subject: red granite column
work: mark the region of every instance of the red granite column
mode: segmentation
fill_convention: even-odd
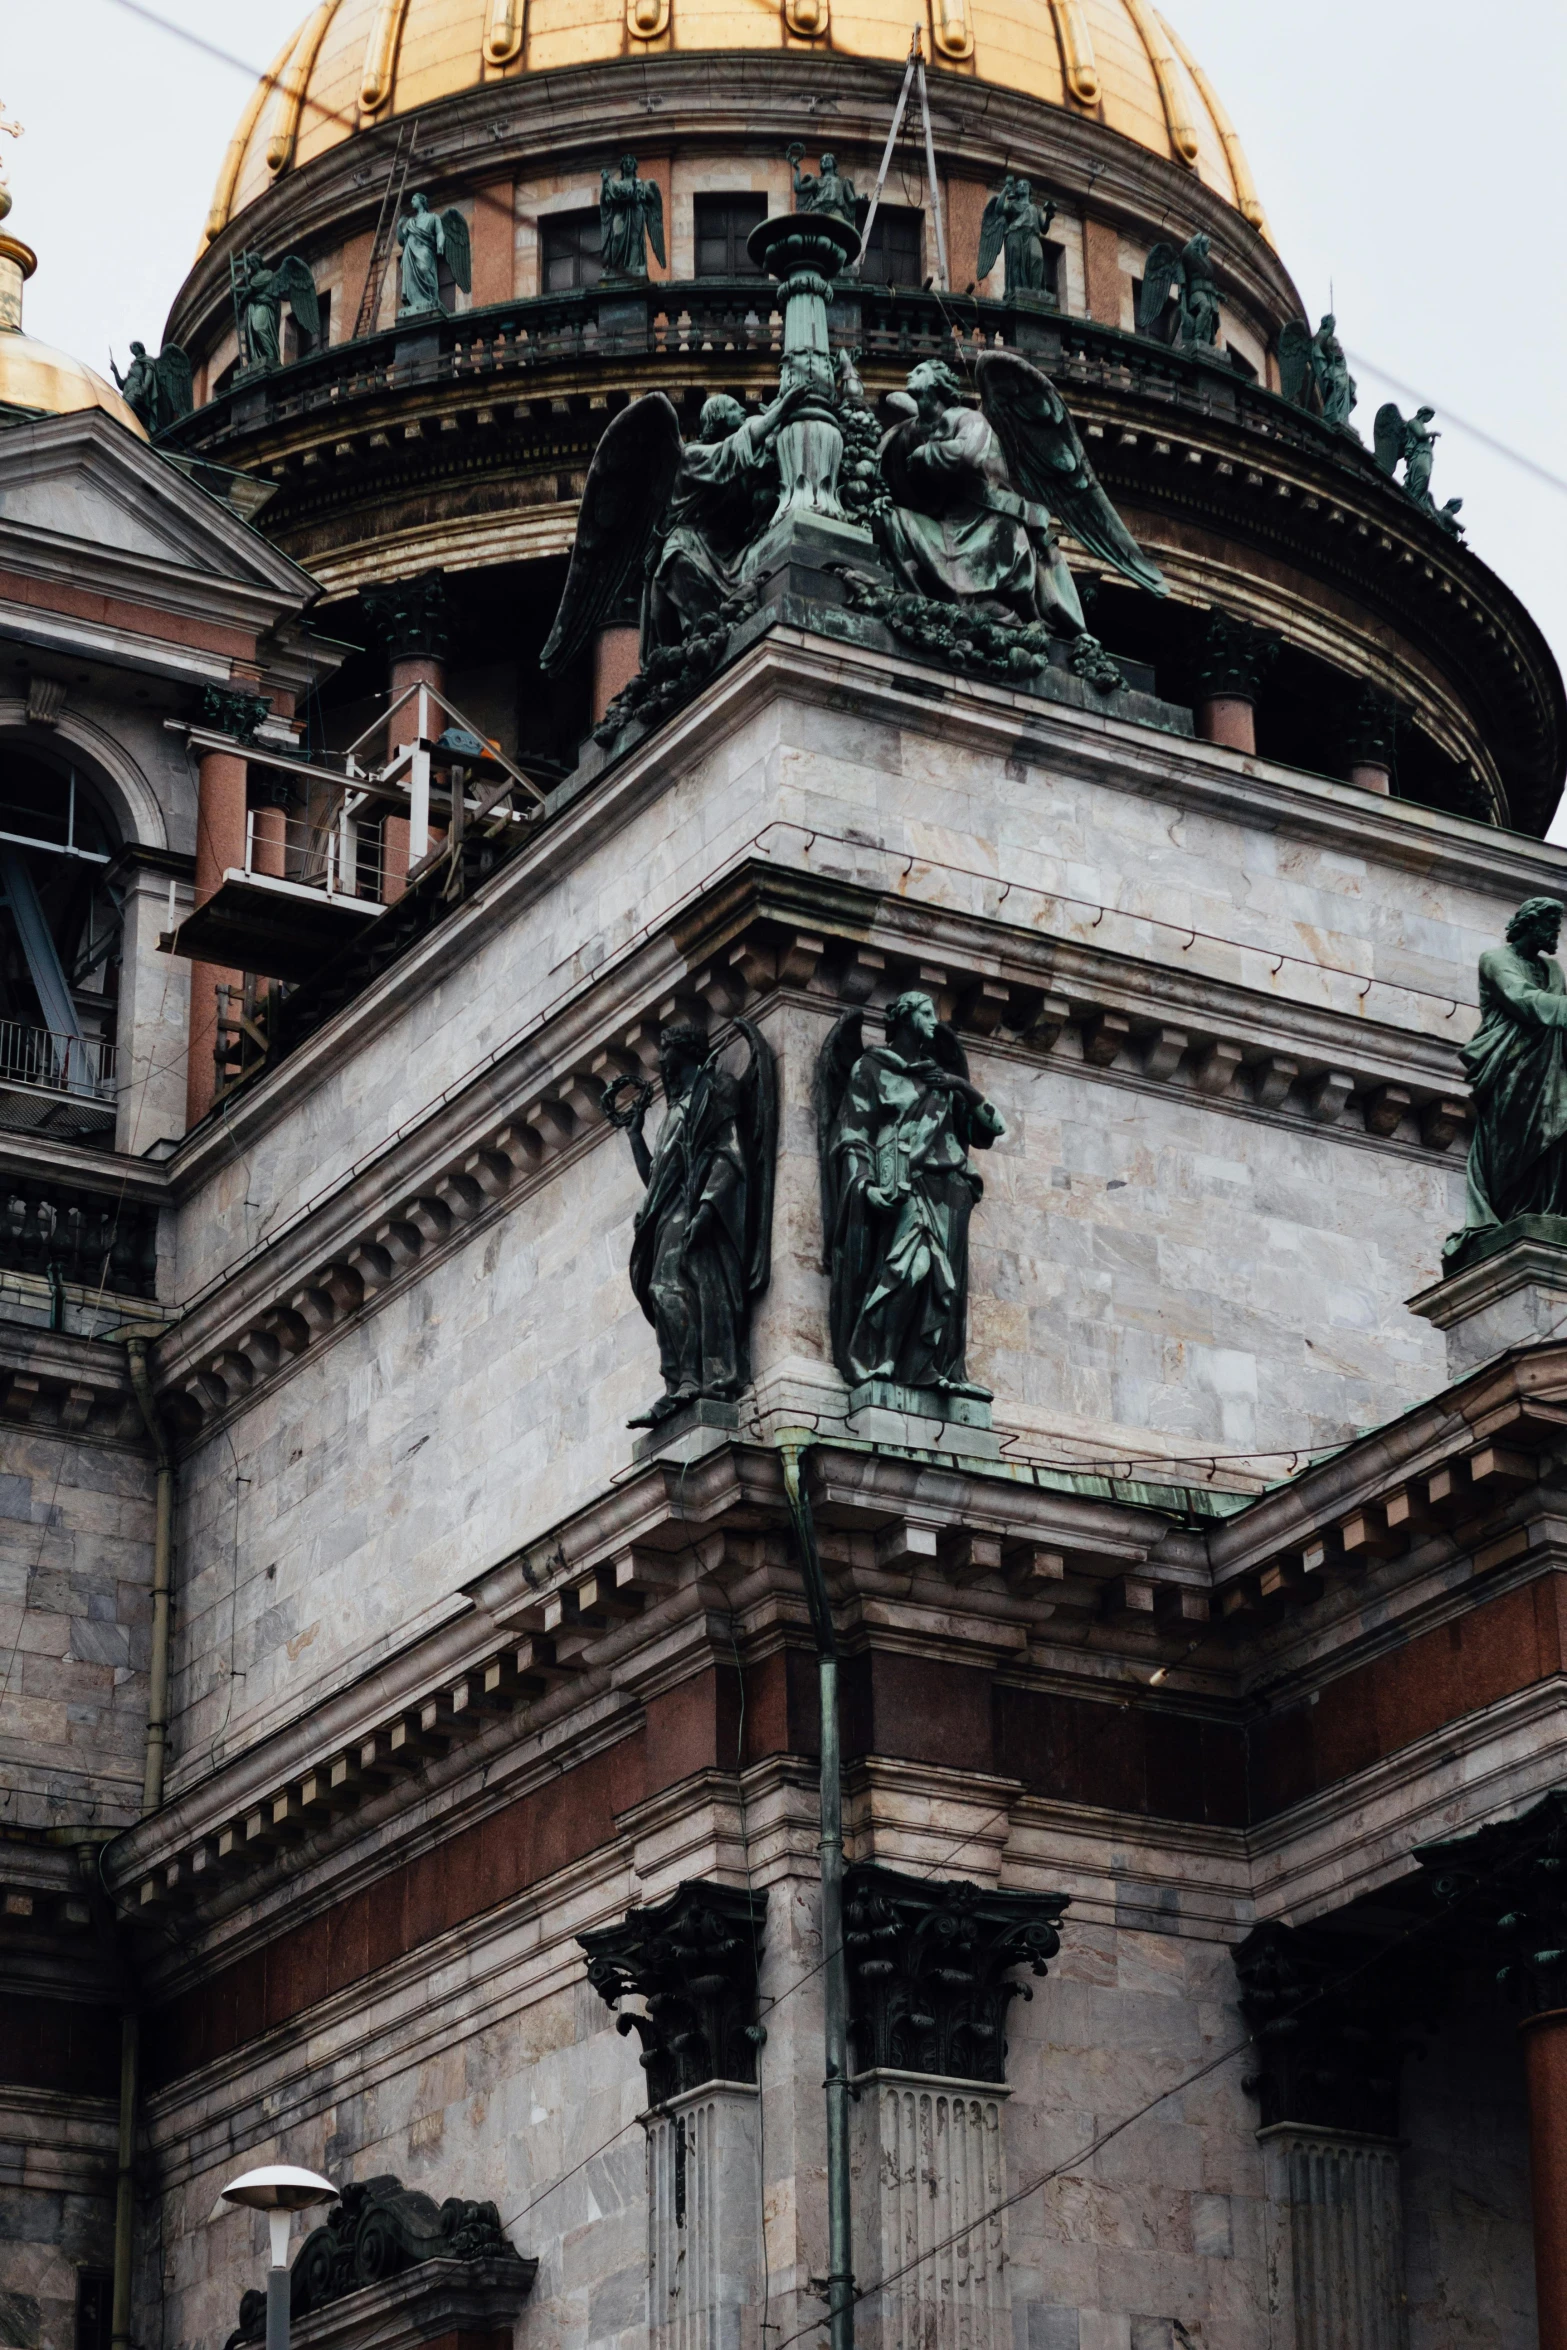
[[[1369,685],[1363,685],[1343,726],[1343,754],[1349,782],[1359,787],[1385,796],[1390,793],[1397,736],[1407,721],[1405,712],[1392,697]]]
[[[247,761],[237,744],[233,751],[207,750],[201,757],[199,773],[194,907],[198,909],[214,895],[226,870],[245,866]],[[217,988],[242,985],[241,972],[197,961],[191,964],[187,1071],[187,1125],[194,1126],[210,1107],[216,1090]]]
[[[631,681],[640,667],[640,627],[635,624],[615,624],[599,629],[594,640],[591,703],[591,721],[595,726],[603,719],[611,703]]]
[[[1255,710],[1263,679],[1278,652],[1279,638],[1214,608],[1210,612],[1199,664],[1195,718],[1196,732],[1202,739],[1254,756],[1256,749]]]
[[[1529,2102],[1531,2186],[1540,2350],[1567,2350],[1567,2011],[1555,2010],[1529,2017],[1521,2027]]]

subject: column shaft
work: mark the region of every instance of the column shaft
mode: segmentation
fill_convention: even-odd
[[[247,759],[238,751],[206,751],[200,761],[194,905],[199,908],[215,894],[226,870],[245,866]],[[187,1126],[194,1126],[211,1106],[216,1089],[217,988],[242,985],[241,972],[196,961],[191,966],[187,1072]]]
[[[1530,2120],[1530,2162],[1540,2350],[1567,2350],[1567,2011],[1556,2010],[1532,2017],[1522,2026]]]

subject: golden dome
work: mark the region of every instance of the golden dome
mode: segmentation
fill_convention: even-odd
[[[320,0],[281,51],[240,119],[217,184],[206,228],[209,240],[284,173],[355,134],[459,92],[504,79],[649,53],[800,49],[901,63],[908,50],[909,15],[889,0],[647,0]],[[1181,163],[1265,234],[1264,217],[1237,136],[1204,73],[1148,0],[927,0],[929,53],[936,62],[1102,123],[1162,157]]]
[[[22,283],[36,268],[36,255],[16,238],[0,232],[0,410],[19,410],[31,414],[68,414],[98,408],[111,415],[144,441],[149,436],[118,390],[78,360],[24,334],[20,328]]]

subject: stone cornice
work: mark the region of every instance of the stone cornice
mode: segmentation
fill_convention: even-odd
[[[603,967],[578,995],[365,1168],[197,1299],[157,1350],[156,1374],[194,1432],[224,1415],[377,1302],[398,1294],[431,1265],[609,1135],[597,1112],[597,1093],[610,1069],[651,1065],[659,1001],[683,991],[704,997],[718,1022],[740,1009],[763,1010],[781,986],[827,1018],[854,990],[872,948],[890,977],[905,962],[911,975],[941,955],[958,1019],[1011,1055],[1051,1054],[1082,1072],[1149,1089],[1178,1084],[1205,1102],[1231,1094],[1236,1112],[1302,1121],[1373,1148],[1447,1150],[1464,1123],[1454,1052],[1444,1044],[1212,981],[1146,961],[912,906],[906,900],[776,872],[760,863],[723,880],[622,962]],[[324,1051],[322,1031],[206,1142],[228,1154],[263,1115],[292,1114],[309,1061]],[[503,893],[489,899],[490,919],[504,918]],[[1361,1103],[1359,1132],[1346,1114]]]

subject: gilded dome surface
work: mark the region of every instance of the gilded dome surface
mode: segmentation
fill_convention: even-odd
[[[59,415],[97,408],[111,415],[139,438],[147,439],[145,429],[117,390],[82,362],[17,331],[0,332],[0,407]]]
[[[809,51],[900,63],[908,52],[910,16],[895,0],[651,0],[320,0],[280,52],[240,119],[217,184],[207,224],[209,239],[286,172],[356,134],[446,97],[507,78],[662,52]],[[928,0],[927,51],[937,70],[959,71],[1102,124],[1192,171],[1260,230],[1265,222],[1239,141],[1205,74],[1148,0]]]

